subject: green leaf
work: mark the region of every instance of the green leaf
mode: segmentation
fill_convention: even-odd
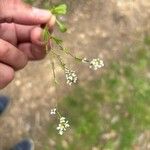
[[[47,26],[46,26],[43,31],[42,34],[42,39],[46,42],[48,42],[50,35],[49,31]]]
[[[62,44],[64,42],[62,40],[56,37],[52,36],[51,38],[57,43],[55,44]]]
[[[59,82],[55,79],[54,78],[54,83],[57,85],[59,85]]]
[[[67,12],[67,5],[65,4],[62,4],[55,6],[51,9],[50,10],[52,14],[57,15],[65,15]]]
[[[70,51],[68,48],[63,48],[63,51],[67,53]]]
[[[82,62],[82,59],[78,57],[75,57],[75,60],[79,62]]]
[[[67,27],[61,22],[56,19],[56,22],[58,26],[60,31],[62,32],[66,32],[67,31]]]

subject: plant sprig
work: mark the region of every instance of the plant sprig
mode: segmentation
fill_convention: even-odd
[[[61,4],[59,5],[53,6],[50,10],[52,14],[57,15],[55,16],[60,15],[65,15],[67,12],[67,5],[65,4]]]
[[[77,83],[78,78],[74,70],[68,68],[68,66],[62,58],[61,56],[61,52],[59,55],[60,50],[61,51],[65,54],[70,56],[77,61],[86,64],[88,64],[90,69],[96,70],[102,68],[104,65],[103,60],[102,60],[99,58],[95,58],[91,60],[89,60],[86,58],[85,57],[81,58],[78,57],[73,55],[70,51],[70,49],[64,47],[63,42],[63,40],[56,36],[52,35],[49,31],[48,27],[46,26],[43,31],[43,39],[45,43],[45,49],[47,54],[50,55],[50,58],[52,70],[52,75],[53,73],[55,83],[58,84],[58,82],[56,78],[55,67],[55,65],[53,59],[57,59],[57,60],[59,63],[64,72],[66,79],[66,83],[71,86],[73,84]],[[59,31],[63,33],[67,31],[67,28],[64,23],[60,20],[59,21],[59,16],[64,15],[67,13],[67,5],[65,4],[60,4],[62,5],[53,6],[50,10],[52,14],[56,16],[56,23],[58,27]],[[57,116],[59,120],[59,124],[57,128],[56,128],[61,136],[66,130],[69,126],[68,121],[64,118],[66,117],[62,117],[56,108],[55,108],[51,110],[51,114],[53,115],[58,114],[55,116]],[[55,44],[58,49],[56,53],[56,51],[57,50],[52,47],[51,49],[50,41],[50,39],[52,43]]]
[[[51,34],[50,33],[47,26],[44,28],[43,35],[43,40],[45,41],[46,45],[45,50],[46,48],[46,51],[49,55],[54,54],[60,63],[60,64],[63,69],[67,68],[70,72],[75,72],[73,71],[68,69],[67,65],[64,62],[60,56],[61,55],[56,54],[54,50],[50,51],[50,41],[51,39],[53,43],[54,42],[60,51],[64,52],[66,54],[71,56],[71,57],[79,62],[85,63],[90,65],[88,66],[94,70],[95,70],[99,69],[104,66],[104,64],[102,60],[98,58],[95,58],[91,60],[91,61],[85,58],[80,58],[76,56],[73,55],[67,47],[66,49],[63,45],[63,40],[58,37],[55,36]],[[66,26],[60,21],[58,19],[59,16],[64,15],[67,13],[67,5],[65,4],[59,4],[61,5],[54,6],[50,9],[51,13],[56,16],[56,22],[59,28],[60,32],[66,32],[67,30]],[[52,62],[52,67],[54,78],[57,82],[56,78],[56,75],[54,73],[54,65]],[[73,79],[74,73],[72,77],[71,75],[69,78],[70,82],[72,78],[73,81]],[[67,84],[68,82],[68,77],[67,79]],[[73,83],[69,84],[71,85]]]
[[[64,15],[67,13],[67,5],[65,4],[60,4],[62,5],[53,6],[50,10],[52,14],[56,16],[56,22],[58,26],[60,31],[62,32],[66,32],[67,30],[67,28],[63,22],[58,20],[57,16]]]

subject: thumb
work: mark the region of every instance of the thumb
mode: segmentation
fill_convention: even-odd
[[[46,10],[36,8],[24,3],[20,0],[0,0],[0,23],[4,23],[5,22],[10,23],[12,22],[20,24],[28,25],[45,24],[49,21],[52,16],[51,12]]]

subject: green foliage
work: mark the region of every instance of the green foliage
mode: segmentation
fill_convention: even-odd
[[[63,41],[57,37],[51,36],[51,38],[55,41],[56,45],[57,43],[58,45],[63,43]]]
[[[60,22],[61,21],[56,20],[56,22],[58,26],[60,31],[62,32],[66,32],[67,30],[67,28],[64,23]]]
[[[51,35],[50,34],[47,26],[46,26],[43,31],[42,35],[43,41],[47,41],[46,42],[50,39]]]
[[[58,15],[65,15],[67,12],[67,5],[65,4],[59,4],[61,5],[54,6],[49,10],[53,13],[51,14]]]
[[[145,36],[144,41],[146,45],[150,45],[150,35],[146,35],[148,36]]]
[[[50,9],[51,13],[55,15],[56,17],[62,15],[65,15],[67,12],[67,5],[65,4],[59,4],[61,5],[54,6]],[[63,22],[61,22],[56,18],[56,22],[58,26],[60,31],[62,32],[66,32],[67,31],[67,27],[65,26]]]

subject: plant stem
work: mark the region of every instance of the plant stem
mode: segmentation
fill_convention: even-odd
[[[58,59],[60,63],[62,68],[65,69],[65,65],[66,66],[64,62],[62,60],[60,56],[61,55],[59,55],[52,50],[51,51]]]

